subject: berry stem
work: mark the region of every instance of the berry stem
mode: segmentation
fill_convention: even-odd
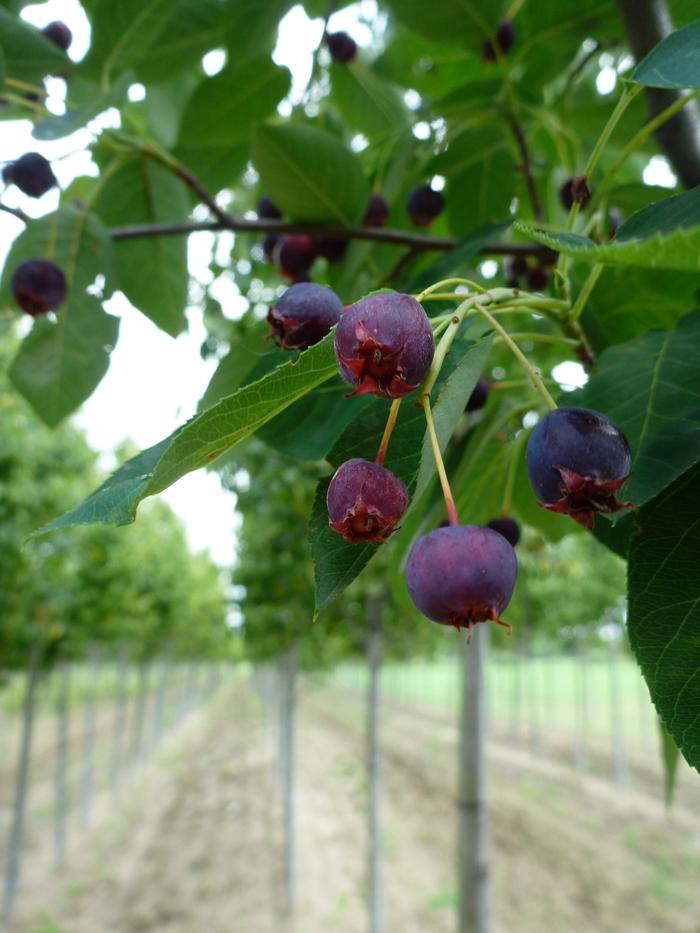
[[[445,286],[456,285],[465,285],[480,293],[485,293],[487,290],[479,284],[469,279],[461,278],[449,278],[433,284],[414,296],[419,302],[432,293],[438,291]]]
[[[586,303],[604,268],[603,264],[599,263],[593,266],[573,305],[567,315],[568,321],[577,321],[584,309]]]
[[[388,417],[384,431],[377,454],[375,461],[377,465],[382,466],[384,462],[389,442],[396,423],[400,406],[402,399],[398,398],[392,401],[390,408]]]
[[[425,414],[428,432],[441,485],[449,521],[451,525],[459,525],[459,520],[456,507],[445,469],[443,460],[431,410],[429,393],[424,390],[421,395],[421,403]]]
[[[541,396],[550,410],[555,410],[558,406],[545,386],[538,371],[534,368],[520,349],[507,332],[492,314],[479,304],[476,307],[478,311],[491,325],[500,335],[522,365],[530,379],[534,388],[538,391]]]

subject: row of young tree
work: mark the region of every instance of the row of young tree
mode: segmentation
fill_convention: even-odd
[[[107,651],[143,660],[165,653],[180,657],[227,657],[237,645],[227,624],[227,594],[220,570],[205,553],[192,553],[181,521],[164,502],[155,502],[134,534],[99,525],[82,529],[76,534],[61,534],[34,546],[26,540],[30,534],[100,480],[97,458],[80,429],[66,424],[52,431],[43,424],[1,375],[0,384],[0,669],[26,665],[31,647],[41,640],[47,663],[53,657],[80,659],[88,649],[102,643]],[[15,343],[6,332],[0,339],[0,372],[4,372]]]

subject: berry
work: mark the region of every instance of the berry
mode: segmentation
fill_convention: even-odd
[[[11,181],[25,194],[38,199],[58,183],[48,160],[38,153],[31,152],[25,154],[5,168],[4,176],[9,169]]]
[[[367,226],[384,226],[388,220],[389,214],[389,206],[383,197],[378,194],[373,194],[370,199],[363,220],[363,224]]]
[[[578,176],[569,179],[563,183],[560,189],[560,197],[562,204],[567,211],[570,210],[574,203],[578,203],[584,208],[590,199],[591,195],[586,176]]]
[[[66,53],[72,42],[72,32],[62,21],[53,21],[43,28],[41,31],[43,35],[57,46]]]
[[[65,298],[67,290],[67,284],[63,273],[60,268],[50,261],[38,259],[25,261],[16,268],[13,274],[11,283],[12,291],[18,306],[28,313],[33,316],[44,314],[57,308]]]
[[[527,280],[529,288],[535,291],[542,291],[547,286],[550,275],[546,267],[539,265],[528,269],[527,276]]]
[[[272,201],[269,197],[264,196],[259,201],[257,207],[257,213],[259,218],[274,219],[281,219],[283,215],[279,209]]]
[[[355,58],[357,53],[357,44],[346,32],[339,32],[326,35],[326,42],[332,58],[336,63],[346,64]]]
[[[495,519],[487,523],[487,527],[499,533],[509,542],[512,547],[516,546],[520,538],[520,528],[517,522],[513,518],[504,517]]]
[[[516,37],[516,33],[513,23],[509,20],[503,20],[497,28],[495,38],[495,43],[491,40],[487,40],[483,43],[482,50],[483,57],[487,61],[495,61],[498,57],[498,53],[504,55],[508,53],[515,43]]]
[[[451,525],[439,528],[419,538],[412,547],[406,566],[406,577],[409,594],[417,608],[430,619],[438,623],[471,630],[475,623],[491,620],[502,624],[499,617],[510,601],[517,577],[517,562],[513,549],[504,536],[490,529],[474,525]]]
[[[631,452],[626,438],[618,426],[605,416],[588,408],[560,408],[550,412],[537,424],[528,441],[526,457],[530,482],[542,507],[568,515],[590,530],[593,526],[596,512],[613,513],[629,505],[618,500],[616,494],[629,475],[631,467]]]
[[[387,292],[369,296],[350,306],[344,312],[335,331],[335,351],[342,378],[354,387],[354,395],[367,393],[394,398],[408,394],[418,386],[427,372],[433,359],[435,346],[431,325],[421,305],[411,296],[394,292]]]
[[[413,223],[418,226],[426,227],[443,212],[445,205],[445,199],[442,193],[433,189],[428,184],[418,187],[411,192],[407,201],[407,211]]]
[[[10,186],[13,182],[13,163],[10,162],[4,165],[2,169],[2,180],[4,184]]]
[[[279,240],[279,236],[273,234],[269,234],[263,239],[262,246],[263,252],[268,262],[273,261],[273,255],[275,247]]]
[[[486,379],[480,376],[466,404],[465,409],[466,412],[474,412],[484,407],[488,397],[490,386]]]
[[[285,350],[305,349],[321,340],[337,322],[342,314],[343,306],[341,301],[331,289],[325,286],[311,283],[298,283],[290,286],[270,309],[267,319],[271,327],[273,336]]]
[[[315,242],[311,237],[305,234],[291,234],[280,237],[273,250],[273,260],[275,264],[283,274],[293,280],[298,280],[305,277],[317,255]]]
[[[348,240],[328,238],[317,238],[315,241],[318,255],[324,258],[331,263],[335,263],[342,260],[348,247]]]
[[[407,488],[401,479],[384,467],[360,458],[353,458],[340,466],[331,480],[327,493],[327,502],[330,527],[352,543],[383,543],[395,529],[405,512],[408,504]]]

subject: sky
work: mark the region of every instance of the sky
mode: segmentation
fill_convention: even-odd
[[[174,339],[164,334],[117,293],[106,305],[107,310],[121,318],[120,336],[105,378],[74,419],[85,431],[91,445],[100,452],[106,469],[113,465],[112,450],[128,438],[141,448],[153,445],[193,414],[216,363],[202,360],[198,350],[205,336],[200,308],[187,308],[188,332]],[[235,496],[222,490],[216,474],[199,471],[189,474],[161,495],[183,519],[192,547],[207,550],[221,566],[231,565],[235,552],[236,534],[240,519],[235,510]],[[62,189],[77,175],[96,174],[88,153],[84,151],[92,136],[86,129],[58,141],[37,143],[32,137],[29,121],[0,122],[0,163],[18,157],[28,151],[39,151],[49,159]],[[294,7],[282,21],[274,60],[289,67],[294,78],[289,101],[298,101],[309,77],[313,53],[321,39],[322,20],[309,20],[301,7]],[[24,8],[22,15],[38,27],[58,18],[68,24],[74,37],[69,53],[76,61],[83,57],[89,45],[89,23],[76,0],[52,0]],[[330,25],[331,30],[348,29],[361,47],[370,43],[373,35],[361,21],[377,15],[375,0],[364,0],[333,15]],[[52,211],[58,206],[58,192],[52,190],[39,200],[26,197],[12,187],[2,197],[7,205],[20,207],[32,217]],[[209,233],[190,237],[189,262],[191,275],[207,282],[209,255],[214,239]],[[7,214],[0,214],[0,264],[24,224]],[[240,298],[231,280],[218,282],[216,297],[224,303],[224,310],[234,316]],[[645,174],[646,183],[673,184],[673,179],[663,159],[652,160]],[[581,385],[583,370],[577,363],[563,363],[554,373],[560,382]],[[61,113],[63,81],[48,78],[48,108]],[[618,79],[613,68],[601,61],[599,92],[610,95]],[[213,73],[225,64],[223,53],[211,52],[203,59],[206,72]],[[114,125],[115,114],[107,112],[90,126]],[[143,88],[135,85],[131,93],[142,96]],[[19,325],[29,329],[29,319]],[[281,113],[290,103],[282,102]]]

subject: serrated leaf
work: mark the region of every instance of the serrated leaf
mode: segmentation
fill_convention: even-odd
[[[515,226],[520,232],[553,249],[582,261],[695,271],[700,269],[700,185],[685,193],[659,201],[632,215],[619,229],[616,240],[608,244],[597,244],[587,237],[571,233],[552,233],[538,230],[528,224],[516,222]]]
[[[354,545],[347,542],[329,528],[326,501],[328,481],[324,480],[318,486],[309,524],[309,531],[315,566],[316,592],[316,607],[318,612],[341,593],[364,568],[377,550],[373,545]],[[462,339],[448,358],[433,393],[433,414],[441,445],[445,446],[464,408],[465,403],[480,373],[490,345],[490,337],[476,342]],[[415,406],[415,399],[411,396],[402,404],[384,464],[405,481],[414,504],[434,472],[432,452],[426,439],[425,417],[423,411]],[[326,458],[335,467],[352,457],[375,458],[389,411],[389,403],[385,400],[377,400],[361,413],[348,427]]]
[[[630,80],[636,83],[648,86],[664,88],[700,88],[700,19],[669,35],[656,45],[636,67],[632,73]]]
[[[588,384],[581,390],[567,396],[567,404],[591,408],[609,416],[626,434],[633,452],[632,475],[623,488],[621,496],[639,506],[657,495],[700,459],[700,371],[697,362],[700,352],[700,310],[685,317],[676,331],[664,332],[652,331],[626,343],[611,347],[601,354]]]
[[[120,288],[132,304],[169,335],[176,336],[184,329],[188,279],[186,239],[174,237],[147,237],[139,239],[116,241],[115,246]],[[107,227],[115,227],[136,223],[148,224],[185,220],[189,214],[187,196],[183,185],[171,172],[146,157],[127,157],[107,165],[102,172],[92,207]]]
[[[242,64],[252,56],[256,56],[267,49],[271,52],[276,38],[279,21],[292,5],[294,0],[267,0],[263,3],[258,0],[224,0],[225,39],[231,59]]]
[[[365,210],[369,192],[360,161],[339,139],[328,133],[308,126],[292,125],[264,125],[257,130],[253,147],[253,160],[261,178],[261,186],[284,213],[298,221],[329,221],[349,225],[359,221]]]
[[[136,67],[137,78],[147,84],[169,83],[177,73],[200,61],[207,51],[221,44],[222,32],[225,24],[224,7],[220,0],[180,0],[174,3],[175,12],[159,36],[156,44],[150,48],[148,56],[139,61]]]
[[[103,311],[98,299],[86,291],[100,276],[105,278],[104,293],[108,295],[114,284],[114,253],[111,241],[102,225],[93,215],[71,208],[64,208],[54,213],[33,221],[14,243],[6,262],[0,293],[3,306],[13,307],[10,286],[11,275],[16,266],[28,259],[49,258],[62,269],[68,284],[67,297],[56,313],[56,320],[37,319],[29,335],[21,345],[10,372],[12,381],[44,421],[53,426],[77,408],[92,392],[107,370],[110,352],[117,339],[119,321]]]
[[[41,533],[68,526],[93,523],[122,524],[133,521],[139,504],[143,499],[162,491],[189,472],[207,466],[290,405],[337,372],[332,335],[328,335],[324,340],[305,352],[296,360],[285,363],[256,382],[246,385],[195,417],[158,444],[128,461],[86,500],[70,512],[58,518],[42,529]]]
[[[505,147],[499,147],[449,179],[446,196],[450,227],[457,236],[465,236],[478,225],[487,223],[494,224],[508,214],[510,203],[516,192],[516,177],[510,155]]]
[[[628,628],[631,645],[648,685],[655,706],[666,727],[689,764],[700,771],[700,614],[700,576],[697,572],[697,555],[700,551],[700,498],[697,493],[700,476],[700,467],[695,466],[640,511],[635,518],[629,556],[629,607]]]
[[[72,68],[72,62],[55,44],[46,39],[37,28],[30,25],[23,20],[0,7],[0,48],[4,54],[6,76],[30,83],[38,84],[45,75],[60,73]]]
[[[485,37],[493,33],[505,11],[506,4],[500,0],[486,6],[473,0],[433,0],[427,4],[424,0],[388,0],[388,5],[397,20],[419,35],[436,41],[467,46],[471,44],[478,47]]]
[[[398,91],[386,81],[379,78],[359,59],[348,65],[331,65],[331,101],[336,104],[349,126],[363,133],[370,139],[375,141],[384,140],[389,136],[398,136],[404,133],[409,123],[409,115]]]

